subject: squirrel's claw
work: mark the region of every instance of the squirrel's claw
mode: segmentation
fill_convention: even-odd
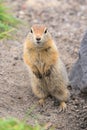
[[[51,74],[51,70],[50,69],[42,75],[46,76],[49,76]]]
[[[65,102],[61,102],[59,108],[60,106],[60,111],[59,109],[60,113],[62,111],[66,111],[66,108],[67,106]]]
[[[37,78],[42,79],[42,75],[39,73],[37,73],[33,72]]]

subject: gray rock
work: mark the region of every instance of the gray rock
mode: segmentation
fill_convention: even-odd
[[[78,59],[74,64],[72,68],[69,76],[71,87],[77,90],[78,88],[81,92],[86,93],[87,93],[87,30],[82,40],[79,52]]]

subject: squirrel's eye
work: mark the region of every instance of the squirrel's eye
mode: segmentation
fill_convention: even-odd
[[[30,32],[33,33],[32,29],[31,28]]]
[[[46,34],[48,30],[47,29],[43,32]]]

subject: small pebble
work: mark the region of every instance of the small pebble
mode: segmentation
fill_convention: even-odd
[[[18,60],[18,57],[14,57],[14,60]]]

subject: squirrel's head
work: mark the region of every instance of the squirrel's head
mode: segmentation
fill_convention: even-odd
[[[44,25],[33,25],[30,30],[28,34],[28,37],[31,43],[32,43],[39,47],[43,46],[51,37],[49,32],[48,31],[47,27]]]

